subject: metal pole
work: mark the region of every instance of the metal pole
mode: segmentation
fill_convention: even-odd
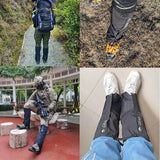
[[[64,93],[63,97],[64,101],[64,107],[66,107],[66,80],[64,83]]]
[[[25,102],[27,102],[27,89],[25,85]]]
[[[50,87],[53,88],[52,75],[50,75]]]
[[[17,107],[16,100],[16,92],[15,81],[13,79],[13,100],[14,104],[13,115],[17,115],[17,113],[15,109],[16,105]]]

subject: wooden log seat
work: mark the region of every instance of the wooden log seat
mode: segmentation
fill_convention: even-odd
[[[14,129],[14,123],[12,122],[4,122],[6,123],[1,123],[0,126],[0,130],[1,136],[8,135],[9,135],[11,130]]]
[[[57,119],[57,124],[56,122],[57,126],[55,126],[59,129],[67,129],[68,127],[68,123],[67,119]]]
[[[10,131],[10,135],[9,144],[11,148],[21,148],[27,146],[27,130],[25,129],[21,130],[17,129],[14,129]]]

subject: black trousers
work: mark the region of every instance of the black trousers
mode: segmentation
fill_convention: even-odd
[[[111,23],[108,30],[107,35],[107,39],[110,41],[116,41],[121,39],[123,35],[126,30],[129,23],[133,16],[135,8],[136,8],[137,0],[113,0],[112,15],[111,19]]]
[[[106,99],[102,114],[95,133],[94,139],[101,136],[106,136],[111,137],[115,139],[118,139],[119,133],[119,120],[121,120],[122,126],[122,136],[124,141],[132,137],[143,137],[149,141],[149,139],[144,122],[143,117],[141,113],[137,97],[137,95],[135,94],[130,95],[126,92],[124,93],[123,93],[121,97],[117,94],[113,94],[106,96]]]

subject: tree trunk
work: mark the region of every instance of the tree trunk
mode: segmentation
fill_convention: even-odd
[[[59,98],[63,91],[63,87],[58,94],[57,96],[56,105],[57,105]]]

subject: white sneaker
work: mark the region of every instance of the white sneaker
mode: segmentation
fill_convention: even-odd
[[[111,73],[109,72],[105,74],[104,78],[104,82],[103,83],[105,88],[106,96],[111,94],[115,94],[115,93],[119,94],[119,92],[117,80],[116,77]]]
[[[124,92],[126,92],[131,95],[132,94],[136,94],[137,93],[140,86],[141,82],[140,74],[136,71],[131,71],[126,81],[126,86],[125,84]]]

